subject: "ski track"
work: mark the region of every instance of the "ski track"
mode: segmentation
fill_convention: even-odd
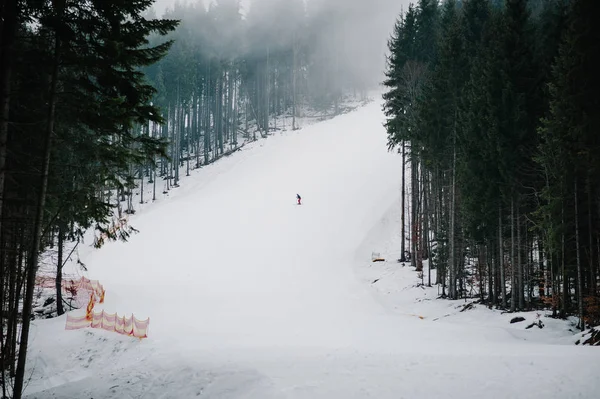
[[[375,292],[360,274],[374,247],[388,245],[398,216],[400,157],[387,149],[380,102],[374,102],[354,112],[290,133],[273,136],[220,161],[187,179],[173,199],[155,204],[132,218],[131,224],[140,231],[126,243],[112,243],[83,257],[92,278],[100,280],[106,289],[105,311],[151,318],[149,337],[142,341],[99,330],[64,331],[64,317],[34,323],[26,398],[352,398],[413,398],[417,397],[480,398],[595,398],[600,387],[596,374],[600,361],[597,349],[532,342],[505,328],[421,320],[409,314],[420,310],[411,297],[404,303],[392,303]],[[295,193],[302,195],[303,205],[296,205]]]

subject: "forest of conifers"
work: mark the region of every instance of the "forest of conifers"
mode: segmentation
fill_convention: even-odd
[[[260,0],[251,2],[247,15],[242,16],[239,0],[222,0],[215,2],[206,10],[201,1],[177,4],[166,12],[165,18],[181,20],[181,26],[170,38],[174,39],[173,47],[164,59],[145,70],[148,78],[158,90],[154,103],[160,106],[170,123],[162,126],[162,135],[171,141],[170,158],[179,163],[191,161],[193,165],[206,164],[233,150],[245,140],[267,135],[269,131],[285,128],[298,129],[297,117],[310,111],[333,115],[339,112],[340,102],[344,94],[350,93],[364,98],[367,89],[372,88],[378,75],[365,73],[365,69],[374,64],[369,58],[380,57],[383,67],[383,55],[375,51],[373,57],[365,58],[352,53],[354,47],[343,44],[353,40],[351,23],[356,20],[356,9],[350,14],[337,9],[316,7],[322,3],[299,0]],[[178,169],[171,167],[174,185],[179,182]],[[165,161],[159,170],[165,175],[168,167]],[[331,0],[327,4],[343,4],[343,0]],[[365,45],[356,45],[363,56]]]
[[[339,113],[346,93],[362,95],[373,86],[379,50],[366,40],[359,16],[366,15],[370,4],[346,12],[343,0],[330,0],[338,9],[318,9],[303,0],[254,0],[247,15],[242,15],[238,0],[216,0],[207,10],[200,1],[177,4],[158,20],[151,11],[152,0],[2,0],[0,10],[0,396],[20,398],[22,392],[36,275],[41,258],[51,248],[55,253],[57,314],[64,312],[61,294],[62,268],[70,254],[65,252],[90,229],[97,231],[96,247],[106,239],[126,239],[134,228],[120,225],[124,213],[134,213],[133,201],[152,201],[158,193],[179,187],[181,172],[201,167],[278,128],[297,129],[299,118],[312,114],[328,116]],[[421,0],[401,14],[389,42],[385,100],[389,145],[405,157],[405,172],[398,179],[406,193],[405,248],[418,271],[427,258],[437,273],[444,297],[457,298],[471,295],[466,288],[475,284],[482,301],[507,310],[551,307],[557,316],[580,315],[582,324],[600,324],[600,202],[599,177],[600,84],[596,56],[600,48],[597,0]],[[134,197],[133,188],[152,184],[152,198]]]
[[[470,295],[466,287],[474,285],[482,302],[511,311],[551,307],[556,316],[580,315],[580,326],[600,323],[599,273],[600,269],[600,96],[600,64],[600,26],[595,19],[600,8],[597,0],[419,0],[400,16],[390,41],[384,96],[390,147],[398,150],[406,160],[406,177],[401,184],[409,211],[401,250],[411,254],[411,263],[422,271],[424,259],[430,258],[443,294],[453,299]]]
[[[95,245],[100,248],[105,240],[126,239],[135,229],[122,224],[124,214],[134,212],[133,187],[153,185],[152,198],[145,198],[143,189],[135,201],[152,201],[158,193],[176,188],[180,183],[180,172],[202,167],[239,148],[244,143],[270,134],[287,121],[286,129],[298,128],[296,117],[315,115],[329,117],[340,111],[341,100],[346,93],[363,96],[370,81],[361,80],[367,59],[346,63],[353,50],[332,45],[341,42],[344,20],[337,20],[331,10],[320,10],[308,18],[311,3],[300,0],[255,0],[248,15],[242,16],[238,0],[217,0],[206,10],[203,1],[176,3],[161,20],[155,18],[151,0],[4,0],[0,6],[0,397],[21,397],[36,276],[40,262],[49,249],[56,276],[56,311],[61,315],[66,308],[61,294],[62,270],[74,245],[91,229],[97,231]]]

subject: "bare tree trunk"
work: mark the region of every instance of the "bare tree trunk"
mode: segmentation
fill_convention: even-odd
[[[493,250],[494,247],[491,240],[489,238],[485,245],[486,256],[488,268],[488,290],[489,292],[488,297],[488,301],[490,308],[495,304],[497,300],[496,293],[494,285],[495,279],[496,281],[495,275],[496,271],[494,267]]]
[[[515,258],[515,242],[514,209],[514,193],[511,197],[511,247],[510,251],[511,263],[511,306],[510,308],[511,312],[516,311],[516,307],[518,298],[518,292],[516,280],[517,271],[516,267]]]
[[[568,280],[566,272],[565,257],[566,245],[565,235],[564,230],[561,235],[561,271],[563,287],[562,290],[562,299],[560,316],[563,318],[566,317],[567,310],[567,305],[569,297]],[[561,225],[564,226],[565,224],[564,206],[564,202],[563,202],[561,211],[562,217]]]
[[[230,129],[231,125],[230,122],[231,110],[230,101],[232,96],[231,90],[232,86],[230,66],[228,65],[224,72],[222,83],[223,101],[223,105],[222,118],[224,126],[223,128],[224,136],[224,143],[230,143]]]
[[[153,169],[153,196],[152,200],[155,201],[156,201],[156,182],[157,178],[156,173],[156,166],[154,166]]]
[[[3,283],[0,288],[0,304],[2,304],[2,310],[6,309],[7,313],[6,325],[0,331],[1,344],[0,353],[0,372],[4,372],[8,369],[10,377],[14,377],[14,371],[16,347],[16,332],[18,328],[18,304],[20,303],[19,276],[22,275],[21,270],[21,264],[23,249],[21,246],[17,245],[18,241],[23,242],[23,234],[19,234],[18,240],[16,231],[12,236],[12,247],[20,249],[18,254],[6,254],[7,256],[0,257],[0,272],[8,271],[8,299],[6,297],[5,287]],[[2,378],[3,397],[7,397],[6,391],[10,382],[8,378]],[[4,235],[1,240],[9,241]],[[6,328],[6,334],[3,338],[4,328]]]
[[[533,280],[534,270],[534,237],[529,237],[529,233],[527,221],[525,219],[524,224],[525,240],[527,247],[527,264],[525,278],[525,288],[526,290],[525,305],[527,309],[531,309],[532,298],[534,289],[532,284]]]
[[[244,133],[246,139],[249,139],[249,128],[248,109],[248,104],[249,100],[247,90],[246,88],[246,97],[244,100],[244,105],[245,125],[245,129]],[[255,131],[254,133],[254,140],[256,140]]]
[[[207,67],[208,71],[204,99],[204,165],[208,165],[210,161],[210,115],[209,108],[210,96],[209,98],[210,90],[210,63]]]
[[[455,209],[456,195],[455,191],[456,179],[456,134],[454,135],[453,152],[452,181],[451,190],[450,213],[449,252],[449,294],[452,300],[457,298],[456,283],[456,271],[455,248]]]
[[[423,205],[422,210],[422,250],[421,248],[422,255],[422,259],[424,260],[429,258],[428,249],[429,235],[429,225],[430,215],[428,202],[429,190],[428,173],[422,165],[421,168],[421,176],[422,180],[421,187],[422,201]]]
[[[418,256],[417,252],[418,250],[418,204],[418,195],[419,191],[417,177],[418,170],[416,156],[413,145],[411,142],[411,266],[417,268],[418,268],[417,260]]]
[[[423,213],[424,217],[424,230],[423,228],[424,244],[423,251],[425,252],[425,256],[428,261],[428,287],[431,287],[431,268],[430,247],[429,249],[430,241],[430,212],[427,199],[428,199],[430,191],[429,188],[428,173],[423,169],[423,175],[424,185],[423,189],[424,201],[424,209]]]
[[[180,102],[178,118],[179,127],[178,144],[178,167],[180,168],[184,166],[184,158],[190,158],[188,157],[184,157],[184,142],[185,144],[185,148],[189,156],[188,138],[186,124],[187,118],[188,116],[186,107],[184,105],[184,101],[182,97],[180,97]]]
[[[297,130],[296,123],[296,103],[297,99],[296,92],[296,84],[297,86],[296,77],[297,72],[296,70],[297,66],[296,65],[297,51],[296,36],[295,31],[293,36],[292,63],[292,130]]]
[[[450,261],[449,257],[450,253],[449,236],[449,227],[450,221],[445,222],[450,216],[450,212],[448,208],[451,207],[451,199],[450,194],[447,189],[446,191],[440,189],[440,203],[442,207],[440,211],[445,223],[447,223],[446,233],[446,237],[445,237],[448,242],[446,244],[448,252],[448,259],[444,259],[443,268],[443,273],[440,273],[441,280],[442,286],[442,297],[446,297],[447,292],[447,288],[449,280],[449,267]],[[447,183],[447,176],[442,172],[442,179],[441,183],[442,187],[448,185],[444,184]]]
[[[140,168],[140,204],[143,204],[144,202],[144,169],[145,169],[143,165],[141,165]]]
[[[423,272],[423,264],[425,244],[424,238],[425,226],[425,220],[426,216],[423,208],[424,198],[424,190],[423,169],[420,165],[418,159],[416,159],[416,170],[415,174],[417,191],[416,196],[417,201],[416,220],[416,237],[415,241],[416,245],[416,253],[417,257],[416,262],[416,271]],[[424,279],[423,273],[421,273],[422,285]]]
[[[552,317],[557,317],[558,313],[558,299],[560,295],[559,273],[555,273],[555,264],[554,260],[555,260],[553,255],[549,254],[547,257],[548,261],[548,267],[547,269],[549,274],[550,282],[552,285],[551,289],[552,289],[551,295],[552,303]]]
[[[156,183],[157,177],[156,168],[157,170],[156,158],[157,157],[153,156],[152,168],[150,172],[151,174],[152,181],[153,187],[153,194],[152,201],[156,201]],[[153,123],[152,126],[152,133],[153,137],[157,137],[157,124]]]
[[[56,289],[56,297],[57,313],[60,317],[60,315],[64,314],[63,302],[62,293],[62,276],[63,262],[64,240],[64,232],[62,224],[59,224],[58,237],[58,248],[57,265],[57,269],[55,281]]]
[[[7,330],[7,344],[3,351],[6,353],[6,358],[11,360],[8,367],[10,377],[14,379],[15,373],[15,360],[17,355],[17,351],[19,314],[19,305],[22,294],[23,280],[26,276],[24,269],[24,260],[25,244],[24,246],[25,237],[23,231],[20,231],[18,240],[19,242],[18,258],[15,266],[12,271],[10,278],[9,299],[9,308],[12,312],[9,316]],[[3,389],[5,388],[6,380],[3,380]],[[16,247],[17,238],[15,236],[15,242],[14,246]],[[3,367],[2,370],[7,369]]]
[[[582,272],[581,257],[579,225],[578,198],[578,187],[577,180],[576,178],[574,183],[575,215],[575,227],[576,249],[577,271],[577,281],[578,279],[577,293],[578,307],[580,320],[579,327],[583,331],[585,328],[583,300],[583,293]]]
[[[525,287],[524,280],[524,269],[522,255],[523,249],[521,232],[520,213],[519,205],[517,203],[517,216],[516,220],[517,238],[517,258],[518,282],[519,304],[519,309],[522,310],[525,308],[524,299],[525,295],[524,294]]]
[[[133,186],[129,186],[128,188],[127,186],[127,208],[126,213],[131,214],[134,212],[133,207],[132,199],[134,187]],[[135,181],[135,176],[132,164],[129,164],[129,169],[128,173],[132,180],[133,181]],[[132,148],[132,144],[130,147]]]
[[[455,256],[456,262],[456,269],[455,274],[458,284],[457,294],[457,298],[462,298],[466,290],[466,273],[464,273],[465,267],[465,261],[464,250],[466,247],[464,234],[462,234],[460,222],[460,213],[457,212],[457,216],[454,216],[458,219],[456,223],[457,225],[458,238],[456,247],[457,249]]]
[[[502,298],[502,308],[506,310],[506,278],[504,272],[504,245],[502,242],[502,206],[498,204],[498,266],[500,269],[500,294]]]
[[[589,251],[588,261],[589,265],[590,274],[589,287],[588,286],[590,296],[595,296],[596,292],[596,278],[594,262],[594,248],[592,230],[592,195],[591,172],[588,168],[587,177],[587,190],[588,194],[587,198],[588,202],[588,229]]]
[[[265,121],[264,123],[265,135],[268,136],[270,129],[269,125],[270,101],[270,49],[271,48],[267,47],[267,51],[265,71],[264,88],[264,115]]]
[[[192,151],[193,142],[190,140],[192,132],[191,129],[191,117],[188,107],[182,109],[182,117],[183,115],[182,124],[182,131],[185,137],[186,149],[186,176],[190,176],[190,162]]]
[[[175,104],[173,115],[173,132],[174,140],[173,144],[174,150],[174,157],[172,162],[173,166],[174,175],[174,179],[172,187],[179,187],[179,172],[180,164],[179,166],[181,148],[180,144],[181,128],[181,117],[180,113],[182,108],[180,90],[180,84],[178,81],[177,92],[177,98]]]
[[[432,216],[432,222],[431,241],[436,243],[437,250],[439,251],[440,247],[439,241],[440,225],[440,214],[439,210],[440,206],[438,202],[438,195],[439,175],[437,165],[431,175],[431,199],[433,203]],[[429,251],[430,257],[429,264],[429,268],[436,267],[436,277],[435,284],[439,284],[440,267],[439,256],[437,263],[434,265],[434,258],[431,244],[430,242]]]
[[[484,303],[485,292],[484,291],[484,266],[486,263],[485,248],[483,245],[479,246],[479,281],[479,287],[480,297],[481,303]]]
[[[401,194],[401,204],[402,208],[401,215],[401,253],[400,262],[406,262],[406,258],[405,253],[406,252],[405,241],[406,232],[405,228],[406,220],[405,222],[406,204],[405,200],[406,194],[405,178],[406,170],[406,163],[405,144],[406,143],[402,142],[402,171]]]
[[[200,131],[201,117],[199,95],[199,89],[195,89],[194,92],[192,107],[192,113],[193,129],[194,135],[196,142],[196,163],[195,168],[199,168],[201,164],[200,161],[201,137],[201,129]]]
[[[236,70],[235,75],[235,79],[233,80],[232,103],[232,116],[231,120],[232,130],[232,139],[233,143],[232,144],[234,148],[238,148],[238,141],[239,107],[239,88],[237,72]]]
[[[169,145],[170,147],[170,153],[169,168],[167,182],[167,189],[168,191],[171,184],[176,184],[175,182],[171,183],[171,179],[174,179],[174,174],[176,162],[175,148],[176,132],[176,105],[172,105],[170,104],[168,108],[169,116],[171,120],[170,127],[171,131],[169,135],[171,137]]]
[[[234,101],[236,86],[237,79],[233,65],[230,65],[229,69],[228,90],[228,126],[229,132],[228,132],[230,147],[234,147],[236,145],[236,141],[235,137],[237,130],[237,126],[235,122],[237,118],[235,114],[236,108],[236,104]]]
[[[544,264],[545,261],[544,250],[542,242],[543,241],[542,237],[537,237],[538,251],[538,259],[539,265],[540,281],[538,287],[538,292],[541,300],[545,299],[545,291],[547,288],[547,271],[550,270],[550,267],[546,268]]]
[[[441,188],[444,186],[444,173],[439,171],[436,165],[436,208],[436,241],[438,249],[440,252],[445,245],[446,247],[446,242],[442,242],[441,239],[446,232],[442,232],[443,221],[446,216],[444,211],[447,203],[444,199],[444,195],[445,191]],[[436,284],[440,284],[444,287],[445,279],[445,275],[447,267],[447,259],[441,257],[441,258],[437,265]],[[444,291],[441,295],[445,295]]]

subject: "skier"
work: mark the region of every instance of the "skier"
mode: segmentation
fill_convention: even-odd
[[[301,197],[298,193],[297,195],[297,204],[300,205],[301,205]]]

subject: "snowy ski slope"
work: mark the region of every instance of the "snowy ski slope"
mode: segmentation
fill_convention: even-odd
[[[149,339],[141,341],[98,330],[64,331],[65,317],[35,323],[27,398],[317,398],[598,398],[600,354],[595,348],[527,342],[501,328],[421,320],[385,307],[355,274],[356,265],[369,260],[374,238],[384,237],[391,224],[382,222],[399,201],[400,156],[387,151],[381,104],[376,102],[356,111],[296,132],[279,133],[188,177],[173,199],[147,207],[130,221],[141,233],[132,236],[128,243],[112,243],[83,257],[91,278],[100,280],[107,290],[104,308],[107,312],[133,313],[139,318],[150,317]],[[304,205],[296,206],[296,192],[302,196]]]

